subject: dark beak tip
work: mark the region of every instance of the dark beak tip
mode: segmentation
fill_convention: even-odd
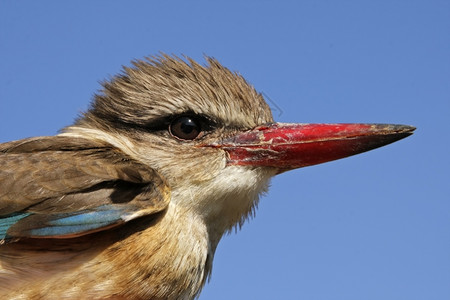
[[[416,127],[408,125],[402,125],[378,124],[374,124],[374,132],[373,136],[379,136],[380,146],[386,145],[405,138],[413,134],[416,129]],[[385,143],[381,142],[385,139]],[[372,136],[369,133],[368,136]]]
[[[406,133],[413,134],[413,133],[416,129],[416,127],[409,125],[403,125],[395,124],[391,125],[387,124],[388,125],[382,124],[381,124],[378,126],[384,127],[389,131],[399,133]]]

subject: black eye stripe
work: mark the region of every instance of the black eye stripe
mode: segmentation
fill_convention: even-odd
[[[121,123],[124,128],[136,130],[159,135],[162,134],[167,133],[180,140],[188,141],[198,139],[215,130],[220,126],[218,123],[206,116],[188,112],[186,113],[169,116],[163,116],[159,118],[155,118],[143,124],[132,123]]]

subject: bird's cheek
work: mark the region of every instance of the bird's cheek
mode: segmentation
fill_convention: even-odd
[[[197,151],[184,151],[174,154],[170,160],[156,162],[161,173],[168,179],[169,183],[180,185],[196,185],[201,184],[206,181],[209,181],[216,177],[226,166],[228,160],[226,151],[220,149],[206,148],[202,148]]]

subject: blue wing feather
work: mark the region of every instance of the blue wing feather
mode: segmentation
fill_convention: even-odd
[[[10,227],[22,219],[30,215],[30,213],[16,213],[0,218],[0,240],[4,240],[7,236],[7,232]]]
[[[16,237],[53,238],[64,238],[82,235],[93,232],[124,223],[123,217],[126,215],[127,209],[116,205],[104,205],[94,209],[84,210],[71,213],[47,214],[32,214],[28,213],[18,214],[4,218],[0,222],[0,238],[5,239]]]

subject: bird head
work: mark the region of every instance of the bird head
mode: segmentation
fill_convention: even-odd
[[[96,95],[90,109],[72,126],[65,128],[66,132],[105,141],[120,149],[130,157],[156,170],[165,180],[171,191],[171,204],[191,212],[205,223],[213,238],[218,241],[223,233],[244,222],[253,212],[261,193],[265,192],[271,177],[284,171],[325,162],[370,150],[406,137],[412,133],[413,127],[398,125],[356,124],[291,124],[275,123],[269,107],[261,95],[238,74],[227,69],[211,58],[206,58],[207,65],[203,66],[188,58],[184,59],[165,55],[133,61],[133,66],[124,68],[123,73],[104,83],[102,92]]]

